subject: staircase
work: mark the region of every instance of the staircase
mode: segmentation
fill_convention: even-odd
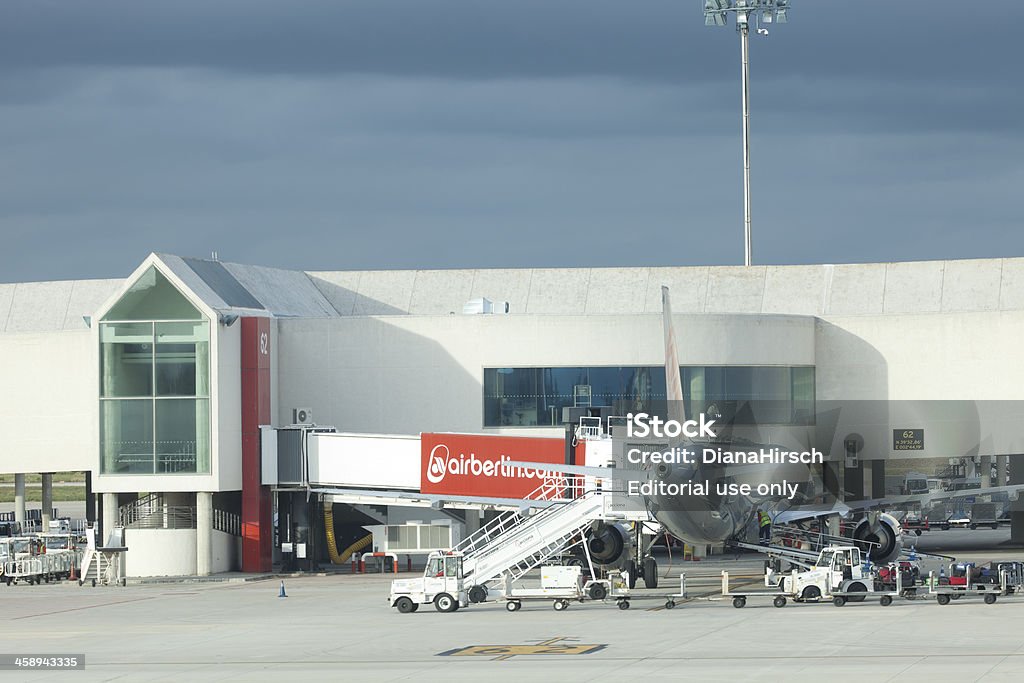
[[[86,549],[81,559],[81,572],[79,578],[79,584],[101,584],[105,585],[116,582],[118,578],[117,560],[108,554],[90,549]]]
[[[504,514],[465,539],[454,549],[463,552],[463,573],[470,585],[482,585],[507,573],[514,582],[553,556],[584,542],[586,528],[593,521],[603,516],[605,504],[604,494],[599,490],[579,491],[579,497],[571,498],[553,497],[569,495],[570,489],[563,480],[560,484],[545,483],[528,497],[532,500],[552,501],[549,506],[529,516],[514,512]]]

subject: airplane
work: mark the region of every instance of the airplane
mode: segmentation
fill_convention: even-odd
[[[760,509],[768,513],[775,525],[853,517],[852,531],[846,541],[854,544],[874,562],[883,563],[898,559],[903,551],[903,532],[899,520],[887,511],[897,506],[974,495],[987,495],[1006,491],[1013,500],[1024,486],[1018,485],[993,487],[983,490],[919,494],[827,504],[815,504],[804,501],[790,505],[782,496],[718,495],[716,483],[779,481],[782,476],[805,482],[813,480],[807,465],[731,465],[672,462],[646,463],[639,468],[630,468],[617,456],[612,469],[605,467],[511,463],[557,473],[611,479],[613,490],[621,492],[628,479],[661,482],[659,489],[690,491],[683,493],[641,495],[642,503],[650,515],[673,537],[691,545],[733,544],[744,538],[749,524]],[[639,532],[633,539],[629,529],[620,523],[596,523],[591,530],[588,547],[594,560],[604,565],[628,563],[635,573],[638,566],[646,584],[657,584],[656,561],[641,544]],[[668,287],[662,287],[667,400],[666,420],[686,423],[685,406]],[[677,452],[683,449],[699,452],[705,447],[734,448],[757,451],[778,448],[788,451],[792,446],[752,442],[726,433],[719,439],[695,438],[681,435],[673,439],[663,439],[656,445],[667,451]],[[708,490],[694,491],[687,482],[709,482]]]

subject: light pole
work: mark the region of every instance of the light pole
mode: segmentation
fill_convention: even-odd
[[[705,25],[710,26],[726,26],[729,12],[734,14],[736,27],[741,39],[742,108],[743,183],[744,191],[744,266],[752,266],[752,245],[751,220],[749,125],[749,46],[748,42],[750,25],[754,24],[759,34],[767,35],[768,31],[761,24],[787,23],[790,0],[704,0]]]

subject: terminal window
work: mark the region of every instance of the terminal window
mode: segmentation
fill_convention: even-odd
[[[209,321],[155,269],[149,269],[111,310],[100,324],[100,387],[101,469],[103,473],[145,474],[208,473],[210,468],[209,379]]]
[[[573,406],[578,399],[578,386],[590,386],[590,406],[609,406],[618,414],[641,411],[660,413],[666,399],[664,369],[660,366],[617,366],[611,367],[484,368],[484,427],[545,427],[561,425],[562,408]],[[812,424],[814,415],[815,389],[815,371],[813,366],[685,366],[680,368],[687,414],[708,412],[724,423],[741,424]]]

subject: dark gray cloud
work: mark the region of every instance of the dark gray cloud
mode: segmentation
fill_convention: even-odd
[[[112,276],[129,273],[149,250],[204,256],[215,248],[224,259],[307,269],[736,263],[741,255],[738,41],[733,30],[703,27],[700,0],[522,0],[516,3],[481,0],[135,2],[6,1],[0,11],[0,281]],[[964,4],[799,1],[789,23],[752,42],[755,260],[776,263],[867,261],[1024,254],[1015,195],[1024,178],[1020,88],[1014,44],[1024,5],[1006,0],[987,4],[985,21],[972,18]]]

